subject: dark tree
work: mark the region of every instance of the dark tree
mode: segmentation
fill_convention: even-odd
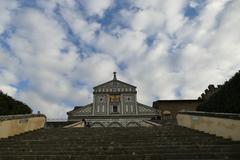
[[[23,114],[28,114],[32,113],[32,109],[25,104],[21,102],[16,100],[9,96],[1,92],[0,93],[0,115],[6,115]]]
[[[223,86],[219,89],[219,91],[214,94],[207,100],[198,106],[197,110],[200,111],[213,112],[232,113],[240,113],[240,71],[238,71],[230,80],[225,82]]]

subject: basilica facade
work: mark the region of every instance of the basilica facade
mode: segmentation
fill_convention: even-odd
[[[91,127],[119,127],[142,126],[148,126],[147,121],[155,116],[159,115],[156,109],[146,105],[137,102],[137,93],[136,86],[131,85],[121,81],[117,79],[116,72],[114,72],[113,79],[105,83],[99,85],[93,88],[93,102],[87,105],[83,106],[79,106],[75,107],[72,111],[68,112],[68,121],[79,121],[83,119],[90,123]]]

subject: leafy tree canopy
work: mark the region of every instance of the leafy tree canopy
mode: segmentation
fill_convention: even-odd
[[[28,114],[32,113],[32,109],[25,104],[21,102],[16,100],[0,91],[0,115],[6,115],[23,114]]]
[[[207,100],[198,106],[197,110],[200,111],[212,112],[231,113],[240,113],[240,71],[238,71],[230,80],[225,82],[223,86],[219,89],[219,91],[214,94]]]

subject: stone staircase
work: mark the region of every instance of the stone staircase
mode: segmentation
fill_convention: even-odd
[[[21,160],[53,159],[60,160],[74,159],[87,160],[167,160],[174,160],[178,159],[187,160],[193,159],[198,160],[211,160],[240,159],[240,141],[232,141],[211,135],[178,126],[162,126],[160,127],[143,127],[121,128],[48,128],[35,131],[9,138],[0,140],[0,160],[10,160],[8,159]]]

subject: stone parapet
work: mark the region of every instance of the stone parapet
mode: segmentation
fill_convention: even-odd
[[[229,138],[233,140],[240,140],[240,114],[218,113],[200,112],[186,111],[184,112],[179,112],[177,116],[177,122],[179,126],[182,126],[200,131],[202,131],[206,133],[212,134],[226,138]]]
[[[7,138],[10,136],[12,136],[27,132],[42,128],[44,127],[46,120],[46,116],[41,114],[27,114],[25,115],[16,115],[0,116],[0,138]]]
[[[221,113],[209,112],[193,111],[182,111],[178,113],[181,114],[193,115],[200,116],[205,116],[218,118],[222,118],[231,119],[240,120],[240,114],[228,113]]]
[[[27,118],[38,117],[45,117],[46,119],[46,116],[42,114],[21,114],[17,115],[12,115],[0,116],[0,121],[8,120],[17,119]]]

